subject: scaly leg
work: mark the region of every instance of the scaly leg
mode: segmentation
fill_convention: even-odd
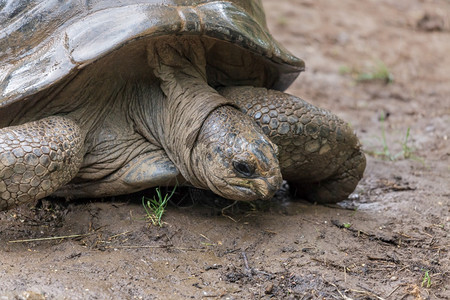
[[[77,174],[83,158],[83,138],[79,127],[73,120],[63,117],[54,116],[20,125],[0,129],[0,210],[5,210],[23,203],[42,198],[52,193],[57,189],[68,182]]]
[[[360,148],[359,142],[349,125],[328,111],[316,107],[297,97],[277,91],[250,87],[228,87],[220,90],[221,94],[227,98],[234,100],[239,108],[254,119],[262,128],[264,132],[279,148],[279,160],[283,178],[288,181],[292,191],[298,196],[303,197],[312,202],[327,203],[338,202],[347,198],[349,194],[353,192],[358,182],[362,178],[366,163],[365,157]]]
[[[68,183],[54,193],[57,196],[77,198],[88,197],[106,197],[127,194],[143,190],[152,187],[174,185],[185,182],[179,175],[179,172],[175,165],[171,162],[163,150],[154,150],[156,151],[145,152],[129,161],[122,167],[110,175],[100,180],[77,183]]]

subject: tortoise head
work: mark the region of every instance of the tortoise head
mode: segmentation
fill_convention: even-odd
[[[221,106],[213,111],[203,124],[191,157],[193,165],[197,167],[199,179],[216,194],[228,199],[247,201],[259,199],[270,199],[279,188],[282,182],[282,178],[277,157],[277,146],[271,142],[253,120],[249,117],[231,106]]]

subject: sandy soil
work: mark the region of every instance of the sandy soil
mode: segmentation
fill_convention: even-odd
[[[450,2],[445,0],[264,0],[270,28],[277,39],[295,54],[307,61],[307,70],[288,91],[334,112],[350,122],[357,132],[367,153],[368,164],[365,176],[350,199],[334,206],[322,206],[291,199],[283,191],[267,205],[225,207],[230,203],[221,203],[223,210],[200,204],[168,207],[162,228],[148,225],[138,196],[72,203],[43,201],[33,208],[23,207],[0,214],[0,299],[352,299],[450,299],[450,233],[450,146]],[[25,239],[36,239],[75,235],[71,238],[14,242]]]

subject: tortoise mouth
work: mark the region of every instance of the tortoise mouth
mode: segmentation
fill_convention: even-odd
[[[254,191],[250,188],[242,186],[234,186],[234,189],[238,190],[240,193],[246,195],[246,198],[242,199],[240,199],[238,200],[245,201],[250,201],[260,199],[261,195],[259,195],[260,193]]]
[[[255,191],[252,185],[242,181],[242,179],[234,177],[232,178],[224,178],[213,175],[209,178],[207,186],[216,194],[227,199],[241,201],[251,201],[256,200],[262,198],[262,193]]]
[[[239,191],[239,195],[235,193],[232,194],[235,200],[247,201],[258,200],[256,199],[268,200],[272,198],[275,193],[279,188],[281,184],[281,180],[282,179],[278,180],[278,176],[273,176],[269,178],[248,179],[240,178],[229,178],[225,180],[232,190]],[[241,198],[240,199],[241,195],[245,195],[245,198]]]

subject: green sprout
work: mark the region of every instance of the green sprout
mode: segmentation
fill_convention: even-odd
[[[375,81],[379,80],[387,84],[392,83],[394,79],[388,68],[382,61],[378,61],[372,69],[368,72],[363,72],[359,73],[356,77],[356,81],[360,82]]]
[[[339,69],[339,73],[343,75],[348,74],[357,82],[364,82],[381,81],[387,84],[392,83],[394,79],[393,75],[389,70],[387,66],[383,62],[379,60],[374,65],[369,71],[363,71],[359,69],[354,67],[342,66]]]
[[[429,274],[429,272],[430,271],[426,270],[423,278],[421,286],[423,287],[426,286],[426,288],[430,288],[431,286],[431,278]]]
[[[386,130],[385,123],[385,117],[383,113],[380,117],[381,129],[381,138],[380,136],[382,147],[382,151],[368,151],[369,154],[376,156],[380,156],[385,158],[391,161],[395,161],[401,158],[406,159],[412,159],[420,162],[423,164],[425,164],[422,158],[415,155],[412,153],[415,151],[413,147],[410,146],[410,138],[411,134],[410,127],[407,128],[406,133],[404,139],[400,142],[402,150],[396,153],[392,153],[388,145]]]
[[[157,226],[162,227],[162,217],[165,211],[168,202],[171,198],[176,190],[176,185],[170,194],[165,194],[164,198],[159,188],[156,188],[157,195],[151,199],[144,197],[142,199],[142,203],[144,208],[146,212],[146,218],[151,221],[154,226],[159,225]]]
[[[408,146],[408,141],[410,134],[410,128],[408,127],[404,141],[402,144],[403,156],[405,159],[412,158],[413,156],[412,154],[413,150],[412,148]]]
[[[391,155],[387,141],[386,137],[385,120],[385,116],[383,113],[380,118],[381,126],[381,137],[383,150],[380,152],[376,152],[376,154],[381,155],[389,159],[390,160],[395,160],[393,155]]]

